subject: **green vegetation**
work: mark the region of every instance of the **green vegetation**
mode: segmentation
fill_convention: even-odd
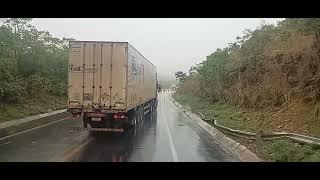
[[[52,37],[48,32],[38,30],[30,24],[31,19],[23,18],[12,18],[10,19],[2,19],[3,24],[0,28],[0,121],[8,120],[34,114],[45,112],[63,107],[62,102],[66,103],[67,81],[67,73],[68,43],[69,39],[65,38],[61,39]]]
[[[264,119],[265,122],[259,120],[261,125],[259,128],[267,130],[295,132],[305,134],[320,135],[320,115],[319,117],[320,83],[320,19],[314,18],[296,18],[292,19],[286,19],[280,22],[276,25],[263,24],[254,31],[246,30],[243,36],[238,36],[234,42],[229,43],[228,47],[222,49],[218,49],[207,57],[206,60],[190,68],[188,75],[180,71],[176,72],[176,77],[180,82],[177,92],[181,94],[189,94],[210,101],[210,103],[220,102],[235,107],[253,111],[257,114],[261,113],[265,116],[256,119]],[[281,116],[281,109],[286,116]]]
[[[175,73],[175,76],[177,80],[181,83],[185,80],[187,76],[186,73],[182,72],[183,71],[179,71]]]
[[[258,117],[248,113],[242,110],[226,104],[222,102],[218,102],[212,103],[210,101],[202,99],[198,97],[192,96],[189,94],[184,94],[174,93],[173,98],[186,108],[196,114],[200,112],[208,119],[216,118],[218,123],[224,126],[236,129],[247,131],[256,132],[259,127],[259,121],[256,120]],[[320,147],[318,146],[303,145],[292,141],[288,139],[270,140],[264,140],[259,147],[260,151],[257,150],[257,144],[252,141],[248,141],[235,137],[230,137],[234,139],[245,145],[254,152],[261,158],[268,161],[275,161],[286,162],[295,161],[293,162],[302,161],[320,161]],[[209,120],[208,123],[213,124]]]
[[[230,45],[223,49],[218,49],[207,57],[205,61],[191,68],[189,72],[189,76],[185,76],[183,72],[179,71],[176,73],[177,79],[183,80],[180,90],[187,92],[216,101],[220,100],[244,107],[262,109],[270,106],[277,107],[288,103],[295,98],[300,98],[307,102],[317,103],[320,98],[319,84],[320,78],[320,41],[319,37],[320,31],[320,19],[310,19],[287,19],[280,22],[277,26],[265,24],[253,31],[247,30],[242,37],[237,37],[236,41],[228,44]],[[188,84],[197,84],[197,86],[192,86]]]
[[[312,161],[317,162],[320,160],[320,149],[318,146],[314,146],[304,145],[285,139],[278,139],[280,140],[264,141],[262,147],[262,151],[261,156],[267,159],[275,161],[284,162],[298,162],[303,161],[308,162]]]
[[[63,96],[62,97],[43,94],[40,96],[36,96],[39,98],[34,98],[29,100],[21,101],[17,103],[11,103],[3,105],[4,106],[0,108],[0,123],[6,121],[17,119],[37,114],[44,113],[61,109],[66,108],[67,97]]]
[[[247,30],[233,42],[223,49],[218,49],[207,57],[204,61],[190,68],[188,75],[180,71],[175,74],[180,83],[173,97],[183,105],[196,113],[200,112],[209,118],[215,116],[220,124],[231,128],[256,132],[260,130],[265,131],[283,131],[315,136],[320,136],[320,34],[320,18],[293,18],[284,20],[275,25],[263,24],[253,31]],[[317,148],[292,142],[288,140],[280,140],[264,141],[257,150],[255,143],[248,140],[237,139],[261,157],[275,161],[315,161],[320,159],[320,152]]]
[[[196,114],[200,113],[204,115],[206,118],[211,119],[216,118],[219,124],[232,128],[241,130],[250,131],[255,131],[257,126],[253,118],[248,118],[248,114],[245,113],[240,110],[235,108],[235,107],[228,105],[222,102],[218,102],[212,103],[209,101],[198,97],[185,94],[181,94],[175,93],[174,95],[173,93],[173,98],[186,108],[186,109],[191,111]]]

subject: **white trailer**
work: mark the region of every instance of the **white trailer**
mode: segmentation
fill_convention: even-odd
[[[88,124],[94,128],[118,127],[127,124],[134,126],[143,119],[143,114],[147,111],[155,111],[157,103],[157,74],[156,67],[149,61],[138,51],[127,42],[112,42],[90,41],[70,41],[69,71],[68,76],[68,111],[75,116],[83,115],[84,126],[86,129]]]

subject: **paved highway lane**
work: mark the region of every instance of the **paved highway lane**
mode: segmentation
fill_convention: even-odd
[[[88,132],[80,131],[82,132],[69,131],[65,128],[70,127],[76,127],[81,126],[81,122],[79,120],[71,118],[65,118],[64,120],[36,129],[7,138],[0,140],[0,161],[10,161],[8,162],[16,161],[31,162],[38,162],[55,161],[55,158],[61,157],[68,150],[73,147],[77,146],[88,138]]]
[[[73,119],[68,118],[60,122],[8,138],[0,141],[0,161],[79,161],[83,162],[90,161],[137,162],[204,162],[209,161],[213,162],[226,161],[238,161],[236,157],[219,144],[208,134],[191,120],[172,103],[169,98],[169,93],[161,92],[158,98],[159,102],[157,112],[152,113],[145,116],[144,122],[137,127],[121,134],[115,133],[91,133],[80,131],[67,131],[67,127],[81,126],[81,122]]]

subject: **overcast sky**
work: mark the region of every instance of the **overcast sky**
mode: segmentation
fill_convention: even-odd
[[[177,19],[173,18],[167,19],[154,19],[150,18],[144,19],[106,19],[102,18],[98,19],[53,19],[55,18],[48,19],[44,18],[38,19],[34,18],[32,24],[39,29],[48,31],[55,37],[71,37],[77,40],[115,41],[126,41],[130,43],[155,65],[157,66],[159,74],[173,77],[175,72],[179,70],[187,72],[192,65],[203,61],[206,57],[217,49],[226,47],[228,43],[235,40],[236,36],[241,35],[245,29],[254,29],[260,25],[262,20],[261,18],[257,19],[251,18],[246,19],[238,18],[233,19],[231,18],[223,19],[219,18],[209,19]],[[275,23],[281,19],[264,19],[268,23]]]

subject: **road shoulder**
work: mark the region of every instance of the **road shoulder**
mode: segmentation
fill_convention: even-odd
[[[55,111],[47,113],[41,114],[36,115],[16,120],[10,121],[3,123],[0,124],[0,138],[2,138],[21,132],[40,126],[54,122],[62,119],[68,117],[68,111],[67,113],[65,108],[61,110]]]
[[[248,149],[244,146],[232,139],[228,137],[218,130],[201,119],[200,117],[193,113],[185,110],[182,105],[177,102],[170,96],[170,100],[180,109],[191,119],[196,122],[197,126],[198,125],[214,138],[222,145],[236,155],[239,159],[239,160],[247,162],[261,162],[262,160],[255,154]]]

